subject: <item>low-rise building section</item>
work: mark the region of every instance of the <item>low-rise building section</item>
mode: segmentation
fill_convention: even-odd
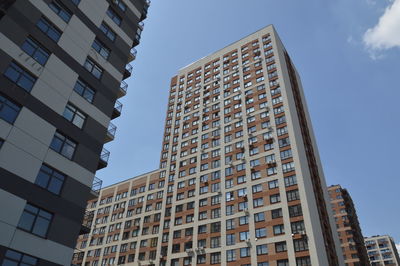
[[[400,266],[400,259],[399,254],[394,241],[392,237],[387,235],[379,235],[365,238],[365,243],[367,250],[370,262],[371,262],[371,266],[381,266],[385,265],[392,266]]]

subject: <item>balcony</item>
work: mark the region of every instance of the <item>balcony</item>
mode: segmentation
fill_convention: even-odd
[[[118,98],[125,96],[127,92],[128,85],[125,81],[121,81],[120,87],[118,91],[118,95],[117,93]]]
[[[112,119],[114,119],[120,116],[121,115],[122,107],[123,106],[122,103],[117,100],[115,103],[113,111],[111,118]]]
[[[91,200],[97,198],[98,198],[100,191],[102,187],[102,180],[96,177],[95,176],[91,187],[90,196],[91,197],[87,200]]]
[[[129,57],[128,58],[128,62],[130,62],[136,59],[137,51],[135,48],[132,48],[130,51]]]
[[[104,148],[103,148],[100,156],[100,160],[99,161],[97,170],[103,169],[103,168],[107,167],[110,154],[110,152]]]
[[[143,10],[141,14],[140,21],[141,21],[147,18],[148,9],[151,3],[151,1],[150,0],[146,0],[146,2],[144,6]]]
[[[115,136],[115,135],[117,128],[114,124],[110,122],[108,127],[107,132],[105,139],[105,143],[110,142],[110,141],[114,140]]]
[[[123,79],[125,79],[129,78],[132,74],[133,67],[132,65],[128,63],[125,68],[124,74],[123,75]]]
[[[80,231],[80,235],[82,235],[90,233],[91,228],[94,217],[94,212],[92,211],[85,211],[85,212],[83,220]]]
[[[133,46],[137,46],[140,42],[142,30],[141,29],[139,25],[136,33],[135,36],[135,37],[133,41]]]

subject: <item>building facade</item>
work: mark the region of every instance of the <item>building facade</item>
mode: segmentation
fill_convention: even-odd
[[[134,46],[138,45],[143,27],[142,21],[146,16],[148,3],[143,0],[4,0],[0,2],[0,102],[0,169],[1,173],[0,190],[0,265],[69,265],[74,252],[77,236],[91,229],[82,224],[88,200],[96,198],[102,182],[94,177],[97,170],[106,167],[109,154],[103,147],[103,143],[113,140],[116,128],[110,121],[120,115],[122,106],[117,99],[125,95],[127,88],[124,80],[131,75],[132,67],[128,63],[135,58]]]
[[[377,236],[367,237],[365,239],[365,243],[367,250],[371,266],[384,266],[382,265],[399,266],[400,264],[400,259],[399,254],[394,241],[393,238],[387,235],[382,236],[378,235]]]
[[[328,188],[329,194],[337,231],[345,262],[346,265],[351,266],[366,266],[370,265],[362,233],[353,201],[347,190],[338,185],[333,185]]]
[[[268,26],[248,36],[179,70],[171,80],[159,171],[154,172],[154,181],[148,181],[148,177],[139,177],[125,182],[130,183],[120,190],[120,183],[107,189],[114,192],[89,202],[88,209],[96,215],[94,231],[78,240],[76,265],[106,265],[110,262],[129,265],[248,265],[267,266],[302,265],[344,265],[337,234],[333,233],[334,223],[323,173],[299,77],[273,26]]]

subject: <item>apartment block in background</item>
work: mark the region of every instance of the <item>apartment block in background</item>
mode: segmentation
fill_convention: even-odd
[[[399,254],[394,241],[393,238],[387,235],[367,237],[365,239],[365,246],[366,246],[371,266],[381,266],[385,265],[396,266],[400,266],[400,259]]]
[[[159,177],[139,177],[111,187],[99,199],[90,201],[88,210],[95,214],[95,223],[90,234],[79,240],[80,260],[73,262],[82,265],[105,265],[112,263],[131,265],[237,265],[246,266],[331,265],[345,265],[335,229],[326,185],[299,77],[273,26],[268,26],[238,41],[179,70],[177,75],[171,80],[159,170],[153,173]]]
[[[126,94],[127,86],[123,80],[131,75],[131,62],[135,57],[135,47],[139,42],[148,3],[143,0],[2,0],[0,4],[0,119],[0,210],[0,265],[70,265],[78,235],[87,232],[90,228],[82,225],[87,201],[97,197],[102,183],[94,176],[97,170],[106,167],[109,154],[103,147],[104,143],[113,140],[116,128],[110,121],[120,115],[122,104],[116,100]]]
[[[346,265],[351,266],[366,266],[370,265],[369,260],[365,246],[364,240],[353,201],[347,190],[338,185],[333,185],[328,188],[332,210],[333,210],[336,227]]]

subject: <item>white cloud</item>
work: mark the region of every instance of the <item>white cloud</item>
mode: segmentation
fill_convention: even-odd
[[[367,48],[371,51],[383,50],[388,49],[395,47],[400,47],[400,0],[394,0],[386,9],[383,15],[379,19],[378,24],[371,28],[366,31],[363,37],[363,41]]]
[[[396,247],[399,253],[400,253],[400,243],[396,244]]]

